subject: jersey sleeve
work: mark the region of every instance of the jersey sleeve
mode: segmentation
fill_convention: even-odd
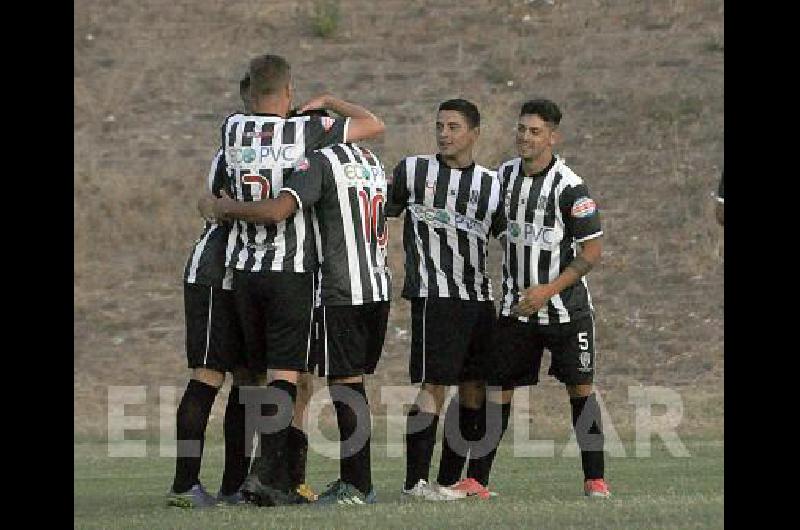
[[[307,123],[306,138],[306,152],[341,143],[347,142],[347,131],[350,119],[349,117],[332,118],[325,116],[311,116]]]
[[[564,222],[567,235],[573,237],[578,242],[586,241],[601,236],[602,232],[597,205],[590,195],[588,187],[583,183],[572,186],[567,186],[562,192],[559,199],[559,204]]]
[[[498,181],[494,184],[499,187],[499,199],[497,208],[493,214],[490,228],[490,232],[495,238],[499,239],[505,236],[507,228],[507,219],[505,213],[504,196],[505,196],[503,188]]]
[[[408,181],[406,173],[406,165],[405,160],[401,160],[395,167],[393,171],[387,187],[387,203],[384,211],[387,217],[396,217],[400,215],[407,205],[409,197],[408,186]]]
[[[313,153],[308,157],[303,159],[295,168],[289,176],[284,182],[284,186],[280,191],[286,191],[292,194],[298,202],[298,209],[308,209],[318,202],[322,196],[322,191],[324,176],[326,172],[326,164],[330,164],[323,154]]]
[[[215,196],[220,197],[223,189],[227,191],[230,194],[227,170],[224,151],[220,148],[212,161],[208,176],[209,190]]]

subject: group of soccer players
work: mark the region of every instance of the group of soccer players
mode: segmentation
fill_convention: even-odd
[[[375,372],[384,343],[392,288],[387,258],[387,218],[404,214],[405,280],[401,296],[411,300],[412,340],[409,368],[411,383],[421,383],[419,395],[407,415],[405,496],[437,501],[492,497],[488,487],[493,460],[509,421],[512,392],[517,386],[536,385],[544,347],[552,353],[550,373],[566,385],[582,461],[586,496],[609,497],[604,475],[602,420],[592,386],[594,371],[593,309],[585,277],[601,255],[599,214],[584,182],[552,151],[559,138],[560,109],[549,99],[530,100],[521,107],[516,136],[518,156],[492,171],[476,163],[472,154],[480,133],[480,113],[472,102],[456,98],[441,103],[436,116],[437,154],[405,156],[388,178],[376,154],[353,142],[381,135],[385,124],[366,109],[330,96],[319,96],[292,111],[292,83],[289,63],[277,55],[254,57],[240,86],[245,109],[226,118],[221,128],[220,147],[208,176],[208,195],[197,204],[207,222],[190,255],[184,276],[188,359],[192,375],[177,411],[178,458],[168,505],[186,507],[249,503],[264,506],[295,504],[369,504],[377,500],[371,478],[371,415],[363,378]],[[304,481],[308,443],[302,420],[314,370],[327,381],[340,435],[340,475],[318,497]],[[198,481],[204,436],[210,410],[227,371],[234,375],[224,419],[225,465],[220,492],[212,497]],[[487,265],[490,235],[503,243],[503,300],[497,317]],[[448,388],[457,385],[459,390],[444,414],[441,461],[436,482],[428,481],[439,418]],[[251,463],[251,444],[257,434],[256,456]]]

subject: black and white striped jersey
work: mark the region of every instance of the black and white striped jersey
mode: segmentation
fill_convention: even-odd
[[[283,189],[294,195],[300,207],[308,215],[313,211],[318,224],[317,243],[320,250],[321,284],[321,305],[357,305],[391,300],[391,275],[387,260],[388,235],[384,213],[387,181],[382,164],[372,152],[355,144],[339,144],[313,152],[286,181]]]
[[[298,163],[314,150],[345,141],[349,118],[334,118],[315,116],[303,116],[286,119],[272,114],[237,114],[227,117],[222,127],[223,154],[235,199],[242,201],[258,201],[277,196],[284,184],[284,180]],[[240,270],[254,272],[265,271],[308,272],[317,268],[316,249],[312,235],[312,220],[305,212],[299,210],[295,215],[275,225],[236,221],[231,230],[225,265]]]
[[[405,279],[402,296],[406,298],[423,297],[457,298],[477,301],[492,300],[492,286],[487,270],[487,258],[489,235],[500,236],[505,228],[501,205],[502,201],[501,186],[495,172],[474,163],[465,168],[451,168],[443,163],[439,155],[421,155],[405,157],[395,166],[387,210],[387,216],[398,216],[404,209],[408,210],[404,221]]]
[[[187,283],[213,286],[217,287],[221,286],[225,289],[231,289],[232,274],[226,270],[225,263],[226,250],[230,229],[230,223],[205,222],[201,236],[195,241],[184,269],[184,281]],[[227,187],[228,178],[223,158],[223,152],[219,150],[213,160],[207,178],[208,191],[217,196],[221,195],[220,190]]]
[[[505,215],[507,219],[507,233],[503,263],[503,301],[501,314],[509,317],[511,307],[519,302],[522,291],[529,287],[554,281],[576,256],[577,244],[602,235],[598,210],[583,180],[572,171],[560,157],[554,156],[549,166],[536,175],[525,176],[520,157],[506,162],[498,168],[498,174],[503,186]],[[593,310],[586,277],[582,276],[581,280],[550,299],[534,318],[541,324],[565,323],[589,315]],[[519,316],[519,320],[527,322],[530,318]]]

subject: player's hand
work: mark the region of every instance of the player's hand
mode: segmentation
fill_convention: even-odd
[[[512,312],[518,316],[530,316],[538,311],[545,306],[548,300],[555,294],[550,286],[546,285],[536,285],[525,290],[520,301],[516,306],[512,307]]]
[[[303,113],[310,110],[319,109],[328,109],[330,103],[331,97],[329,94],[322,94],[324,95],[319,95],[311,99],[302,105],[301,105],[299,109],[299,113]]]

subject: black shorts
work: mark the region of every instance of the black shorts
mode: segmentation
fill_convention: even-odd
[[[496,325],[493,342],[496,347],[488,384],[495,386],[502,386],[507,389],[538,384],[544,347],[551,352],[551,363],[548,373],[567,385],[589,384],[593,382],[595,362],[594,324],[592,315],[568,323],[543,325],[522,322],[513,317],[501,316]]]
[[[243,350],[243,337],[236,309],[233,292],[222,288],[184,282],[184,295],[187,359],[189,368],[206,368],[222,372],[231,372],[235,367],[244,365]]]
[[[343,305],[323,306],[316,309],[315,328],[315,345],[311,371],[316,367],[318,375],[324,377],[346,377],[374,373],[381,356],[385,338],[390,308],[390,302],[371,302],[361,305]]]
[[[485,380],[488,359],[490,355],[492,330],[496,319],[495,307],[492,301],[472,301],[448,298],[412,298],[412,342],[409,366],[410,379],[413,384],[422,382],[440,385],[455,385],[465,381],[478,380]]]
[[[314,273],[302,273],[268,271],[262,272],[246,272],[236,270],[234,276],[235,298],[244,336],[246,365],[253,371],[263,372],[269,369],[281,369],[303,371],[307,370],[310,348],[313,313]]]

